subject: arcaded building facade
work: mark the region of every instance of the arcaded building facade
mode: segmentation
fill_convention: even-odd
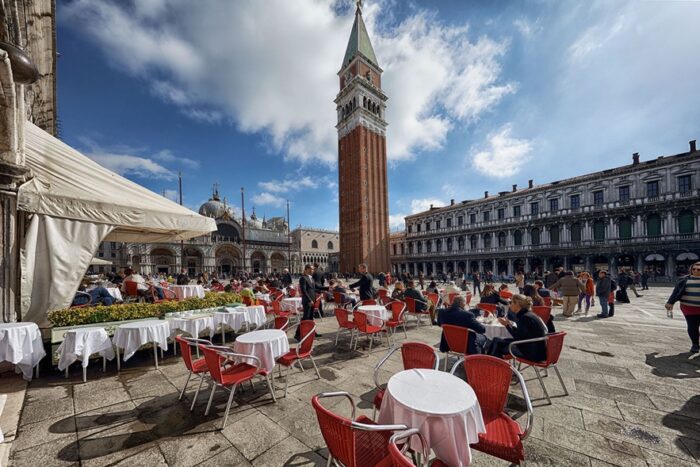
[[[700,257],[700,191],[698,186],[700,173],[700,154],[692,140],[688,152],[644,161],[635,153],[629,165],[541,185],[530,182],[527,188],[519,189],[515,184],[511,190],[486,195],[481,199],[463,201],[405,217],[405,233],[392,235],[392,271],[430,274],[477,271],[511,275],[517,271],[542,272],[559,266],[574,270],[610,270],[616,273],[621,269],[648,270],[653,277],[669,280],[686,273],[690,264]]]
[[[298,227],[291,232],[293,246],[299,253],[302,265],[318,263],[321,268],[325,271],[331,271],[332,267],[337,267],[337,264],[333,266],[330,259],[333,254],[339,252],[339,233],[336,231],[303,227]]]
[[[358,5],[352,30],[339,75],[340,91],[335,100],[337,107],[339,194],[339,207],[340,247],[339,272],[356,272],[358,263],[367,263],[371,272],[389,271],[389,241],[387,168],[385,135],[387,126],[385,115],[387,97],[381,89],[381,76],[382,72],[373,49]]]

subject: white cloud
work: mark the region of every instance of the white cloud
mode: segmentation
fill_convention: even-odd
[[[318,187],[318,183],[310,177],[306,176],[298,179],[287,179],[282,181],[276,180],[267,181],[258,183],[258,186],[264,190],[275,193],[286,193],[296,191],[300,191],[304,189],[314,189]]]
[[[597,24],[587,29],[569,48],[572,60],[580,60],[604,46],[622,31],[625,24],[625,15],[615,16],[611,22],[607,21],[601,24]]]
[[[103,153],[87,153],[86,155],[96,162],[104,167],[121,175],[128,175],[140,178],[150,178],[170,180],[176,179],[176,174],[159,164],[148,158],[134,156],[130,155]]]
[[[405,229],[405,220],[406,214],[394,214],[389,216],[389,222],[390,230],[394,231],[401,230]]]
[[[178,163],[188,168],[195,169],[199,167],[199,162],[195,160],[184,157],[179,157],[172,153],[172,151],[165,149],[167,150],[162,150],[156,153],[153,157],[158,160],[163,162],[174,163]]]
[[[331,100],[338,92],[337,72],[350,34],[354,7],[338,9],[337,0],[272,0],[264,2],[219,2],[216,7],[193,8],[190,0],[171,0],[165,8],[162,0],[148,2],[135,8],[126,3],[77,0],[65,5],[61,11],[68,25],[84,31],[101,46],[113,67],[148,81],[154,95],[180,108],[181,112],[198,121],[213,123],[232,121],[244,132],[260,132],[269,137],[272,148],[287,157],[305,162],[317,160],[333,166],[337,157],[336,112]],[[391,2],[374,2],[366,8],[364,14],[380,64],[385,70],[383,88],[389,94],[387,152],[390,160],[407,159],[422,150],[436,150],[444,145],[449,130],[457,124],[475,121],[516,88],[512,83],[500,83],[501,66],[499,62],[508,45],[483,37],[471,43],[466,25],[450,26],[440,22],[433,14],[420,10],[396,24],[392,21],[381,22],[382,17],[392,19]]]
[[[411,214],[414,214],[428,210],[429,210],[431,205],[434,207],[441,207],[446,205],[442,200],[437,199],[425,198],[423,199],[413,199],[410,204]]]
[[[532,149],[532,144],[529,140],[512,138],[511,133],[512,129],[510,125],[506,125],[499,130],[488,135],[486,147],[479,150],[472,150],[473,154],[472,160],[475,168],[481,173],[487,176],[497,178],[506,178],[518,173],[525,164],[529,160]]]
[[[262,192],[253,196],[252,199],[254,205],[265,205],[280,208],[284,206],[286,201],[282,198],[270,193],[266,192]]]
[[[178,202],[179,198],[177,190],[169,189],[167,189],[163,191],[163,196],[166,198],[172,200],[170,201]]]

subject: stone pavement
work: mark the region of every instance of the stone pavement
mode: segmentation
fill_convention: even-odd
[[[66,381],[56,369],[29,384],[10,456],[10,466],[99,465],[155,466],[231,465],[279,466],[325,465],[327,452],[309,401],[312,395],[324,391],[344,390],[353,394],[362,413],[370,416],[374,389],[371,369],[387,350],[385,342],[370,353],[349,351],[347,338],[341,338],[337,349],[334,345],[336,322],[328,317],[318,324],[323,336],[316,341],[315,351],[323,379],[316,380],[313,371],[292,373],[289,396],[273,404],[262,380],[237,395],[226,430],[219,431],[228,394],[219,390],[210,416],[203,415],[208,389],[191,414],[189,406],[195,387],[192,382],[184,401],[176,400],[187,375],[181,360],[170,356],[158,371],[153,368],[150,351],[130,359],[117,376],[114,362],[109,365],[107,376],[98,372],[99,364],[90,365],[87,384],[81,382],[78,366],[73,369],[73,378]],[[557,316],[556,329],[568,331],[560,366],[570,396],[553,398],[548,406],[531,368],[524,373],[535,407],[534,429],[525,443],[529,465],[635,466],[648,465],[683,466],[697,465],[700,460],[700,357],[687,354],[690,345],[680,312],[673,321],[666,318],[662,305],[670,291],[669,287],[644,292],[645,296],[628,305],[618,305],[615,318],[597,321],[593,314],[565,320]],[[439,337],[439,328],[430,326],[408,327],[409,339],[435,344]],[[508,402],[509,412],[523,421],[523,405],[516,385]],[[474,466],[507,464],[474,451]],[[401,367],[400,358],[397,353],[381,376],[384,381]],[[562,394],[556,377],[545,378],[550,395]],[[333,407],[343,412],[342,402]]]

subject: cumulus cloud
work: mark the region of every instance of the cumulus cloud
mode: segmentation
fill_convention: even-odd
[[[146,158],[129,155],[105,153],[88,153],[86,155],[99,164],[108,169],[121,175],[127,175],[145,179],[150,178],[169,180],[175,180],[176,174],[150,159]]]
[[[263,192],[257,194],[252,197],[252,202],[256,205],[272,206],[277,208],[281,208],[285,205],[286,201],[285,199],[268,192]]]
[[[429,209],[431,205],[435,207],[441,207],[445,205],[445,204],[442,200],[429,198],[422,199],[413,199],[410,204],[411,214],[414,214],[425,211]]]
[[[532,144],[529,140],[523,139],[517,139],[511,136],[512,129],[510,125],[506,125],[499,130],[488,135],[486,146],[479,150],[474,151],[472,159],[475,168],[481,173],[490,177],[499,178],[506,178],[518,173],[525,163],[529,160],[532,149]]]
[[[172,163],[178,163],[188,168],[195,169],[199,167],[199,162],[195,160],[184,157],[179,157],[175,155],[172,151],[168,150],[161,150],[154,155],[153,158],[163,162]]]
[[[333,166],[337,157],[336,112],[331,100],[338,92],[337,72],[349,37],[354,9],[344,1],[339,9],[337,0],[272,0],[264,2],[219,2],[215,7],[192,8],[190,0],[171,0],[165,9],[163,0],[131,3],[74,0],[59,10],[68,25],[86,33],[101,46],[113,67],[147,81],[154,95],[179,108],[182,113],[198,121],[208,123],[233,122],[244,132],[260,132],[268,137],[271,147],[286,157],[306,162],[317,160]],[[388,116],[388,154],[390,161],[410,158],[420,151],[440,149],[444,144],[449,131],[454,125],[475,121],[516,88],[510,83],[501,83],[501,59],[508,45],[485,37],[470,41],[467,25],[445,25],[430,12],[418,10],[395,25],[391,20],[391,2],[375,2],[365,9],[364,14],[380,64],[385,70],[383,86],[389,95]]]
[[[399,231],[405,228],[405,214],[394,214],[389,216],[389,222],[390,230],[395,231]]]
[[[314,189],[318,187],[318,183],[310,177],[306,176],[298,179],[273,180],[269,181],[259,182],[258,186],[264,190],[275,193],[287,193],[295,191],[299,191],[305,189]]]
[[[163,196],[168,199],[177,203],[179,199],[177,190],[169,189],[167,189],[163,191]]]

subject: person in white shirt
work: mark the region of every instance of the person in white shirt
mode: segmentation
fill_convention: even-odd
[[[441,297],[443,303],[446,304],[446,308],[449,304],[448,303],[449,294],[454,293],[460,294],[461,290],[456,286],[454,281],[449,281],[448,285],[446,286],[445,287],[443,293]]]

